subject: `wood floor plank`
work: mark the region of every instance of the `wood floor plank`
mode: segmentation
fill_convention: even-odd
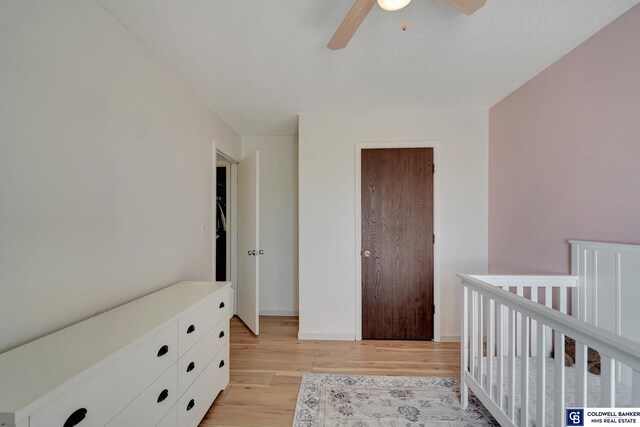
[[[272,406],[264,407],[265,406],[257,407],[250,405],[240,405],[221,403],[223,404],[214,405],[199,425],[203,427],[237,426],[248,427],[272,427],[291,426],[293,421],[294,409],[287,407]]]
[[[223,401],[225,404],[248,405],[258,405],[285,406],[290,407],[296,403],[299,388],[299,384],[279,384],[268,387],[246,386],[231,386]]]
[[[381,349],[383,348],[410,351],[417,351],[433,349],[446,349],[459,350],[459,343],[437,343],[430,341],[405,341],[383,340],[372,341],[377,349]]]
[[[429,367],[417,363],[411,364],[410,363],[398,364],[394,362],[382,362],[346,362],[342,363],[328,362],[318,362],[314,363],[313,370],[314,373],[328,373],[358,375],[382,375],[405,376],[433,376],[446,377],[455,376],[453,370],[447,365],[440,365]]]
[[[458,353],[447,353],[417,352],[412,352],[389,350],[374,350],[372,351],[360,351],[350,352],[346,354],[346,361],[353,362],[387,361],[397,363],[407,363],[438,364],[445,365],[449,364],[449,359],[455,357]]]
[[[325,361],[340,362],[345,361],[345,352],[329,352],[301,351],[293,353],[286,349],[272,350],[260,350],[251,351],[251,353],[231,350],[230,360],[234,361],[253,362],[258,358],[266,363],[274,362],[278,363],[284,361],[293,363],[294,362],[305,363],[303,362]]]
[[[234,317],[231,322],[230,333],[230,385],[216,400],[201,423],[200,427],[273,427],[288,426],[292,424],[297,396],[303,374],[308,372],[346,374],[375,375],[437,376],[459,376],[459,344],[412,341],[301,341],[297,339],[298,319],[293,317],[260,317],[261,334],[256,338],[240,320]]]
[[[270,370],[250,369],[244,370],[234,370],[239,373],[249,374],[253,374],[258,373],[258,374],[267,373],[271,373],[275,375],[279,375],[294,376],[302,377],[305,372],[303,371],[291,371],[287,370],[277,371]]]
[[[273,385],[280,384],[295,384],[299,386],[301,383],[302,376],[300,375],[290,375],[278,374],[274,376],[272,383]]]
[[[245,385],[264,386],[270,386],[274,377],[274,372],[252,373],[245,373],[241,371],[234,371],[230,373],[230,385]]]
[[[268,371],[277,372],[289,371],[302,372],[311,372],[313,361],[311,360],[301,362],[293,361],[289,361],[285,359],[279,360],[266,360],[258,363],[254,360],[249,360],[243,359],[239,360],[232,357],[230,359],[230,369],[237,370],[246,370],[268,372]],[[253,368],[258,368],[257,370]]]

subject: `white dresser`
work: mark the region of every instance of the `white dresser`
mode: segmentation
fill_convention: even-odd
[[[0,426],[35,427],[156,427],[196,427],[220,391],[225,389],[229,381],[229,321],[232,304],[232,292],[228,283],[197,282],[181,282],[86,320],[0,355]]]

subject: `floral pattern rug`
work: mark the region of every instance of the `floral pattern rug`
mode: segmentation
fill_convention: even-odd
[[[297,402],[293,427],[322,427],[326,426],[375,427],[470,426],[500,426],[482,405],[470,392],[470,402],[467,411],[461,408],[459,394],[459,378],[423,377],[357,376],[313,374],[304,374]]]

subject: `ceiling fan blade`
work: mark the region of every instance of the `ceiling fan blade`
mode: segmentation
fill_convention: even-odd
[[[486,0],[442,0],[450,6],[467,15],[471,15],[483,6],[486,2]]]
[[[376,2],[376,0],[356,0],[354,4],[329,42],[327,46],[329,49],[336,50],[344,48],[349,42],[362,22]]]

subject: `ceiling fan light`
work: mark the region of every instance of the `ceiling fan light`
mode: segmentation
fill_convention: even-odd
[[[377,0],[378,5],[383,9],[387,11],[394,11],[399,10],[405,7],[409,4],[411,0]]]

